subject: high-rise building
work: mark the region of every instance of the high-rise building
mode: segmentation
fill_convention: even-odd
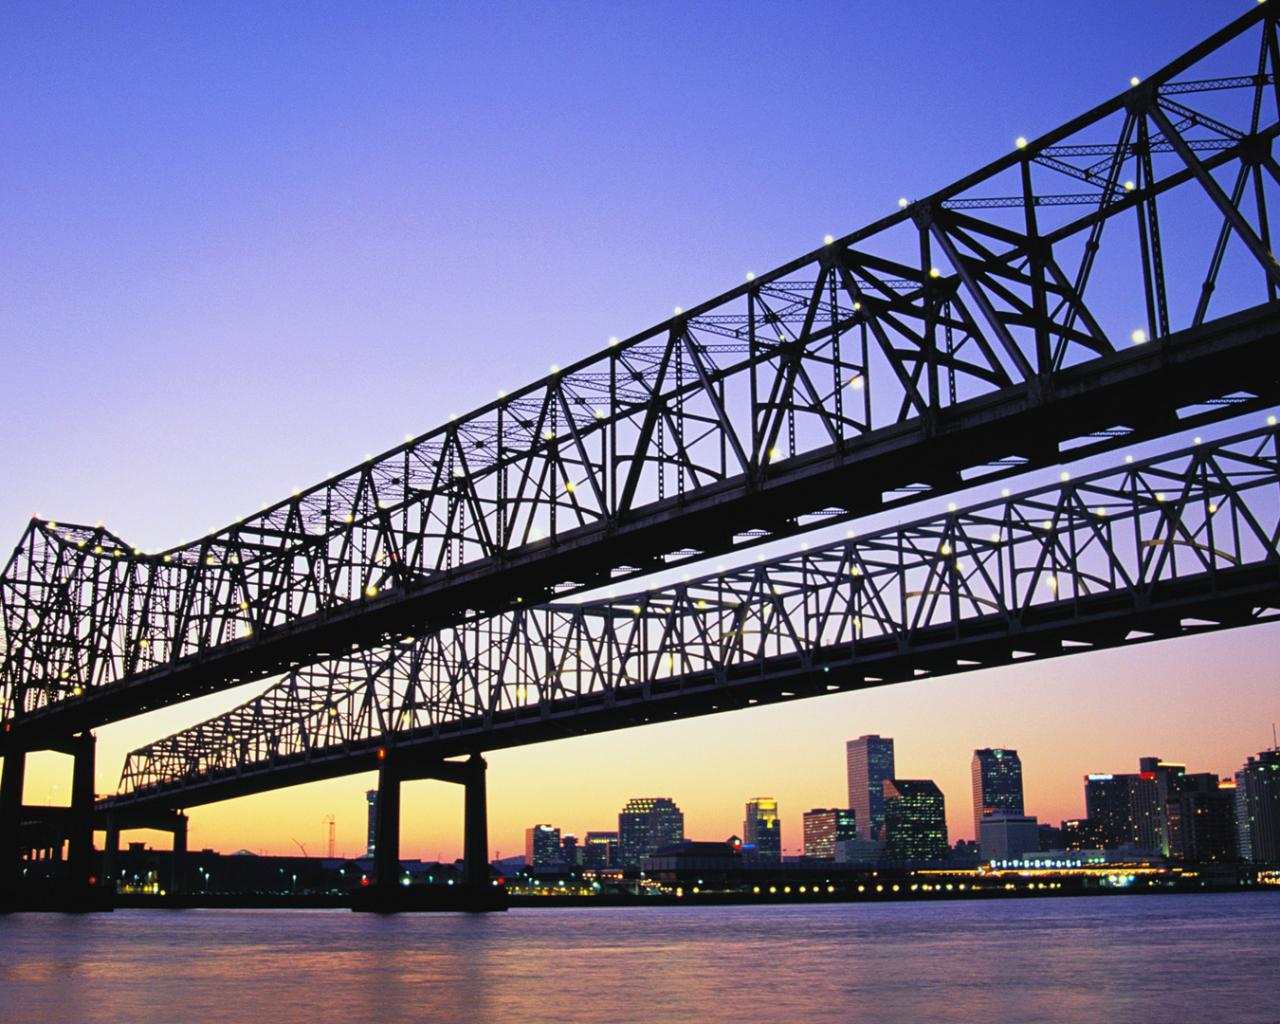
[[[1040,849],[1039,825],[1036,818],[1032,816],[998,813],[985,815],[980,821],[979,842],[981,859],[985,861],[1018,859],[1029,853],[1038,853]]]
[[[366,856],[371,858],[375,856],[376,848],[378,790],[374,789],[366,792],[367,808],[367,843]]]
[[[871,734],[846,742],[848,790],[848,806],[855,812],[859,839],[880,840],[884,820],[884,782],[894,777],[894,739]]]
[[[944,795],[932,780],[909,780],[891,779],[883,782],[885,859],[907,861],[931,861],[945,859],[949,852]]]
[[[1133,843],[1135,833],[1132,815],[1132,783],[1135,776],[1095,773],[1085,776],[1086,819],[1093,824],[1095,830],[1091,837],[1101,841],[1100,848],[1113,849]]]
[[[586,868],[598,870],[617,866],[618,858],[618,833],[613,831],[587,831],[581,848],[582,858],[582,865]]]
[[[999,748],[985,748],[974,751],[971,768],[975,838],[981,840],[981,819],[986,815],[999,814],[1019,816],[1024,814],[1024,806],[1021,762],[1016,750]]]
[[[1280,861],[1280,748],[1261,752],[1255,757],[1249,757],[1246,763],[1236,774],[1236,808],[1239,855],[1249,861],[1275,863]]]
[[[1236,856],[1235,783],[1220,783],[1217,775],[1209,772],[1182,776],[1178,792],[1167,801],[1164,815],[1168,845],[1167,855],[1175,859],[1193,862],[1234,860]]]
[[[1113,848],[1117,845],[1109,840],[1109,833],[1102,823],[1090,818],[1064,820],[1061,825],[1061,848],[1065,851],[1075,851],[1098,850]]]
[[[659,848],[680,843],[684,839],[683,814],[673,800],[665,797],[648,797],[630,799],[619,814],[618,843],[618,867],[636,867],[643,857],[650,856]]]
[[[744,826],[744,843],[749,846],[754,846],[756,860],[765,863],[781,863],[781,828],[776,799],[769,797],[758,797],[746,803]]]
[[[560,830],[548,824],[539,824],[526,829],[525,858],[526,864],[533,868],[552,867],[561,863],[561,843]]]
[[[835,860],[836,842],[850,841],[857,838],[856,815],[852,809],[814,809],[803,814],[804,840],[804,857],[812,859]]]
[[[1090,774],[1085,778],[1086,817],[1099,825],[1107,850],[1132,845],[1151,852],[1158,852],[1163,848],[1164,818],[1156,772],[1152,770],[1134,774]]]
[[[566,834],[561,837],[560,856],[561,862],[568,867],[576,867],[582,865],[582,851],[577,836],[573,834]]]

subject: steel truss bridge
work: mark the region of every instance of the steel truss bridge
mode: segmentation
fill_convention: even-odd
[[[1218,512],[1188,526],[1169,526],[1168,545],[1128,552],[1100,538],[1082,550],[1087,560],[1036,573],[1059,591],[1025,590],[1026,562],[1004,564],[1036,535],[1009,532],[986,553],[968,535],[968,520],[924,521],[913,529],[954,532],[963,568],[912,562],[917,537],[873,535],[902,558],[858,566],[865,575],[824,583],[841,557],[862,557],[860,547],[720,574],[688,616],[673,589],[636,597],[637,614],[573,594],[1273,405],[1280,398],[1280,266],[1271,252],[1280,168],[1270,151],[1280,129],[1280,43],[1272,3],[1257,7],[1121,95],[894,213],[199,540],[170,550],[144,551],[103,528],[33,519],[0,577],[0,754],[5,756],[0,819],[20,815],[22,766],[29,749],[72,749],[91,759],[90,728],[257,679],[287,674],[286,681],[219,723],[130,758],[124,800],[223,778],[234,761],[242,779],[259,770],[272,749],[282,785],[296,759],[316,763],[342,747],[350,765],[387,753],[392,737],[476,757],[483,748],[1031,654],[1068,642],[1119,644],[1137,621],[1250,622],[1267,603],[1275,535],[1238,476],[1225,475]],[[1221,545],[1217,523],[1249,513],[1247,538],[1272,537],[1270,555]],[[1114,527],[1067,516],[1052,534],[1080,542]],[[1170,512],[1131,502],[1107,509],[1136,528]],[[750,589],[765,578],[791,599],[759,601]],[[647,660],[663,623],[668,674]],[[751,613],[712,603],[717,586]],[[1021,574],[983,589],[995,569]]]
[[[190,806],[308,781],[375,769],[388,748],[426,760],[755,705],[1267,621],[1280,617],[1280,428],[1268,427],[1228,440],[1203,444],[1084,478],[845,539],[837,543],[621,597],[516,609],[291,673],[259,698],[130,754],[112,808]]]

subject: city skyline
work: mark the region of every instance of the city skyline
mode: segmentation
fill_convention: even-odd
[[[1078,8],[973,32],[959,13],[925,8],[848,15],[834,5],[783,31],[782,53],[742,32],[733,39],[748,59],[702,71],[700,113],[715,129],[690,140],[689,176],[654,186],[635,139],[672,140],[686,111],[684,91],[614,67],[645,67],[670,45],[662,20],[635,12],[638,52],[566,59],[556,35],[575,26],[522,24],[546,45],[530,53],[494,54],[505,75],[490,85],[442,53],[410,98],[343,92],[359,75],[344,63],[347,40],[360,37],[399,75],[417,65],[413,47],[360,23],[300,41],[294,64],[273,61],[291,27],[266,18],[252,45],[201,18],[149,34],[118,16],[66,26],[55,39],[15,16],[4,80],[15,98],[5,179],[25,205],[2,213],[17,270],[0,286],[8,308],[22,311],[3,328],[8,489],[0,499],[0,524],[14,540],[33,511],[108,526],[150,548],[196,535],[467,408],[702,297],[892,208],[898,194],[921,194],[1122,89],[1130,76],[1158,66],[1235,14],[1188,3],[1153,27],[1145,4],[1096,4],[1092,14],[1144,44],[1099,48]],[[949,728],[1018,747],[1028,763],[1027,808],[1052,821],[1081,815],[1080,774],[1130,770],[1135,752],[1162,751],[1224,776],[1264,745],[1276,703],[1268,660],[1280,631],[1265,627],[944,679],[489,755],[493,848],[518,850],[531,793],[556,794],[540,819],[567,811],[599,827],[639,779],[676,796],[701,832],[730,834],[751,792],[772,792],[784,807],[784,848],[796,849],[802,810],[845,803],[827,748],[874,729],[898,737],[910,776],[933,778],[947,795],[950,833],[965,836],[967,742],[957,744]],[[925,72],[908,81],[898,55],[868,53],[858,75],[875,96],[892,87],[902,119],[835,134],[817,113],[793,128],[789,166],[758,159],[752,131],[760,116],[800,117],[814,76],[835,86],[842,37],[895,38],[901,19],[927,14],[947,40],[965,38],[979,56],[943,94]],[[292,851],[294,840],[322,849],[326,814],[337,815],[339,847],[359,849],[368,775],[192,811],[192,845]],[[100,730],[96,789],[112,792],[125,751],[244,700],[252,687]],[[406,786],[405,853],[458,850],[460,796],[444,786]],[[194,37],[259,85],[279,86],[276,108],[261,110],[255,90],[219,92],[220,77],[183,64]],[[458,301],[509,247],[538,251],[537,266],[523,260],[483,318]],[[33,755],[26,788],[33,803],[65,803],[71,781],[65,757]],[[510,96],[561,114],[554,137],[529,160]],[[1089,76],[1004,58],[1046,47],[1095,55]],[[122,80],[116,53],[148,53],[152,86],[108,104]],[[835,162],[847,168],[839,188],[818,187],[794,168]],[[744,768],[742,785],[712,781],[698,771],[710,759]],[[519,169],[474,179],[473,149]],[[63,399],[55,416],[38,381],[59,366]],[[946,51],[931,41],[909,55],[922,73]],[[331,85],[295,75],[310,66],[339,67]],[[458,30],[474,43],[493,27],[480,15]],[[430,100],[433,88],[467,107],[460,116]],[[591,82],[592,118],[580,117],[581,82]],[[1030,73],[1053,76],[1042,91],[1022,88]],[[378,132],[403,123],[416,128],[388,143]],[[139,146],[122,153],[117,139],[137,135]],[[431,167],[428,189],[413,169]]]

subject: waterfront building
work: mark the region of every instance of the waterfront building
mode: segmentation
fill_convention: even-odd
[[[560,829],[547,824],[539,824],[525,830],[525,858],[527,866],[534,868],[553,867],[561,863],[561,844]]]
[[[986,815],[980,819],[980,831],[979,835],[980,857],[982,861],[1017,859],[1026,854],[1040,852],[1040,835],[1037,819],[1032,816],[997,813]]]
[[[949,852],[944,795],[933,781],[889,779],[883,783],[884,805],[884,855],[886,859],[901,861],[929,861],[945,859]]]
[[[581,848],[582,864],[585,868],[597,870],[611,868],[617,866],[618,858],[617,850],[618,844],[618,833],[614,831],[587,831]]]
[[[804,844],[804,856],[811,859],[835,860],[837,842],[857,839],[856,814],[852,809],[814,809],[803,814]]]
[[[569,867],[582,866],[582,851],[577,836],[573,834],[566,834],[561,837],[560,850],[560,859],[563,864]]]
[[[1061,825],[1060,849],[1067,851],[1101,850],[1115,847],[1122,844],[1111,843],[1108,838],[1108,832],[1101,822],[1089,818],[1064,820]]]
[[[1134,843],[1134,826],[1132,818],[1132,782],[1134,777],[1130,775],[1102,773],[1094,773],[1085,776],[1086,819],[1092,823],[1101,841],[1096,847],[1073,847],[1083,849],[1113,849]]]
[[[619,814],[618,843],[618,865],[625,868],[638,866],[643,857],[650,856],[660,848],[681,843],[684,838],[684,822],[682,813],[674,801],[665,797],[645,797],[630,799]]]
[[[971,763],[971,774],[974,820],[974,836],[981,842],[980,820],[986,815],[1001,814],[1018,816],[1024,814],[1024,804],[1021,762],[1016,750],[1004,748],[982,748],[974,751]]]
[[[884,821],[884,783],[894,777],[894,742],[892,738],[869,734],[847,742],[846,751],[848,791],[848,806],[855,812],[858,828],[858,838],[866,840],[880,840]]]
[[[769,797],[757,797],[746,804],[744,827],[744,845],[755,847],[755,859],[761,863],[780,863],[782,858],[781,851],[781,828],[776,799]]]
[[[1261,752],[1255,757],[1249,757],[1246,763],[1236,774],[1236,803],[1238,846],[1240,856],[1253,862],[1280,863],[1280,748]]]
[[[1157,758],[1142,758],[1140,763],[1148,767],[1136,774],[1090,774],[1085,778],[1086,817],[1101,826],[1106,850],[1131,845],[1150,852],[1160,852],[1166,848],[1164,810],[1165,795],[1171,791],[1171,771],[1155,767],[1163,763]]]
[[[1165,826],[1168,839],[1168,857],[1191,862],[1228,861],[1236,859],[1235,782],[1222,783],[1215,773],[1199,773],[1182,777],[1178,792],[1167,801],[1165,811]]]
[[[366,792],[367,810],[367,837],[366,856],[371,858],[375,856],[376,849],[378,791],[374,789]]]

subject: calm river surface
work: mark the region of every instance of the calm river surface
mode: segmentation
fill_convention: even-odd
[[[808,1022],[982,1021],[1043,1022],[1280,1022],[1280,898],[1266,893],[926,904],[523,910],[488,916],[410,915],[386,918],[339,911],[126,911],[97,916],[15,915],[0,919],[0,1020],[7,1022],[233,1022],[239,1024],[447,1022]]]

